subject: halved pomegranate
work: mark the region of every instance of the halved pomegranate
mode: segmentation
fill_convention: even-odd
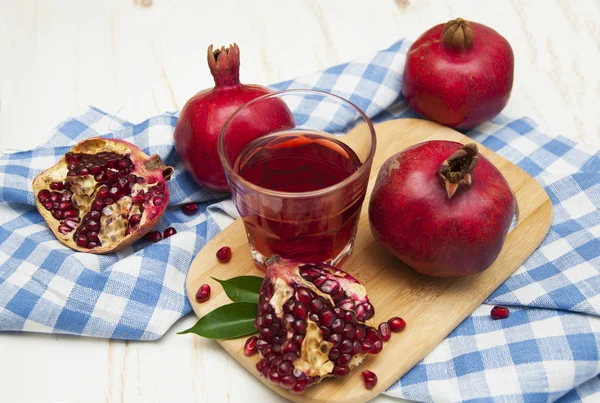
[[[117,251],[129,246],[153,228],[165,212],[169,199],[169,193],[166,184],[173,172],[173,168],[164,165],[158,155],[148,156],[137,147],[122,140],[98,138],[90,138],[75,145],[57,164],[38,175],[33,182],[37,208],[60,242],[77,251],[100,254]]]
[[[255,325],[260,331],[255,345],[262,357],[256,368],[273,383],[297,393],[303,392],[306,387],[330,376],[343,377],[349,374],[350,370],[360,364],[367,355],[381,353],[383,346],[382,339],[376,328],[370,326],[368,321],[374,314],[374,309],[369,300],[364,286],[346,272],[325,264],[306,264],[281,260],[276,257],[269,260],[259,300],[258,314]]]

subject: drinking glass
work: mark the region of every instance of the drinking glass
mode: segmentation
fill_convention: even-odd
[[[372,123],[365,113],[349,101],[333,94],[311,90],[286,90],[265,95],[248,102],[233,113],[223,126],[218,139],[218,152],[227,177],[233,201],[244,223],[250,248],[256,264],[264,267],[266,259],[273,255],[305,262],[324,262],[339,266],[351,254],[376,146],[376,137]]]

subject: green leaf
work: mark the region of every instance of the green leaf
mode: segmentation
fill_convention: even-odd
[[[254,303],[244,302],[235,302],[220,307],[210,312],[198,320],[198,322],[191,328],[178,333],[181,334],[193,333],[206,338],[215,339],[228,339],[235,338],[252,334],[258,331],[254,326],[254,321],[257,317],[258,305]]]
[[[220,280],[213,277],[213,279],[222,285],[227,295],[232,301],[239,302],[250,302],[258,304],[260,290],[263,280],[261,277],[253,276],[238,276],[240,277],[235,277],[228,280]]]

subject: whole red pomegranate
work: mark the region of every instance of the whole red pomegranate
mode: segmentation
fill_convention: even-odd
[[[332,266],[321,264],[309,264],[280,260],[276,257],[270,259],[260,295],[258,313],[255,325],[260,331],[255,346],[262,358],[255,367],[270,381],[295,393],[301,393],[309,386],[329,376],[344,377],[369,354],[377,354],[383,350],[382,338],[377,329],[369,325],[368,320],[374,316],[374,309],[369,300],[364,286],[350,275]]]
[[[212,45],[208,48],[207,57],[210,70],[215,82],[215,87],[201,91],[188,100],[181,112],[174,133],[175,148],[186,169],[199,184],[215,191],[229,192],[224,171],[217,150],[217,141],[222,126],[232,113],[242,105],[260,96],[270,93],[270,89],[257,85],[242,85],[239,80],[240,55],[238,45],[234,44],[228,48],[223,47],[214,51]],[[279,98],[271,101],[262,103],[250,109],[236,120],[236,125],[233,129],[238,133],[233,140],[237,143],[230,145],[229,149],[240,151],[248,143],[260,136],[274,131],[293,127],[293,116],[285,104]]]
[[[475,274],[488,268],[499,254],[515,213],[515,200],[509,185],[496,167],[479,153],[476,144],[463,145],[456,142],[435,140],[417,144],[389,158],[380,169],[369,204],[369,219],[372,232],[376,240],[394,255],[420,273],[440,277],[452,277]]]
[[[137,147],[122,140],[98,138],[90,138],[77,144],[53,166],[36,177],[33,182],[37,208],[59,241],[74,250],[99,254],[118,251],[132,244],[151,230],[158,222],[167,208],[169,195],[166,184],[173,172],[173,168],[164,165],[158,155],[148,156]]]
[[[505,106],[509,99],[513,84],[514,58],[511,46],[501,35],[487,26],[459,18],[444,24],[436,25],[421,35],[408,51],[403,78],[403,94],[409,106],[423,116],[442,124],[459,129],[470,129],[497,115]]]

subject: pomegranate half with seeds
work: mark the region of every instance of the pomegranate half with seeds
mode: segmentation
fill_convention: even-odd
[[[259,300],[258,315],[254,325],[260,330],[255,345],[262,357],[256,368],[271,382],[296,393],[301,393],[309,386],[331,376],[343,377],[349,374],[350,370],[360,364],[367,355],[381,352],[383,343],[377,329],[370,326],[368,322],[375,310],[369,301],[364,285],[350,275],[332,266],[321,264],[305,264],[281,260],[275,257],[268,264]]]
[[[152,229],[159,221],[166,209],[170,197],[166,183],[172,175],[174,168],[164,165],[158,155],[148,156],[137,147],[122,140],[98,138],[90,138],[77,144],[53,166],[36,177],[33,182],[37,208],[60,242],[77,251],[100,254],[117,251],[129,246]]]

